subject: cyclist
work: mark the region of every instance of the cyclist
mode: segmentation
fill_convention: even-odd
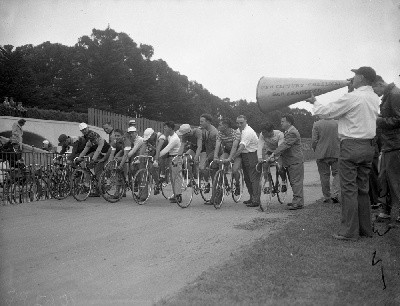
[[[214,155],[214,161],[224,160],[223,162],[233,162],[232,173],[236,183],[235,195],[240,195],[240,177],[239,170],[241,166],[241,157],[237,156],[236,158],[232,159],[240,141],[240,131],[233,129],[233,125],[231,119],[222,119],[219,124],[218,129],[219,131],[217,135],[215,148]],[[214,177],[215,172],[212,168],[212,176]],[[221,150],[222,154],[219,156]]]
[[[86,145],[86,140],[84,137],[78,136],[68,136],[65,134],[61,134],[58,138],[59,143],[57,145],[62,147],[60,154],[61,155],[65,154],[70,148],[72,145],[72,152],[67,157],[67,161],[70,162],[74,160],[74,158],[79,156],[79,155],[84,149]]]
[[[78,161],[82,160],[84,156],[88,155],[92,157],[92,161],[97,163],[94,168],[96,177],[99,178],[104,166],[106,155],[110,147],[110,145],[97,133],[89,129],[88,125],[85,123],[80,123],[79,128],[83,135],[86,140],[86,145],[82,152],[79,154]]]
[[[182,201],[181,189],[182,185],[182,155],[179,153],[182,147],[180,138],[175,131],[175,122],[169,121],[164,123],[164,135],[167,137],[168,143],[161,151],[158,159],[157,157],[154,163],[154,167],[158,167],[159,158],[163,156],[168,154],[169,161],[169,165],[171,170],[171,174],[172,184],[174,196],[170,200],[171,203],[175,203]]]
[[[143,144],[143,138],[139,136],[135,127],[131,126],[127,128],[127,132],[124,136],[124,153],[122,157],[121,162],[119,167],[124,170],[125,174],[126,177],[128,172],[128,168],[125,165],[126,162],[133,159],[135,156],[139,155],[140,149],[142,148]],[[131,172],[133,177],[139,166],[133,165],[132,164]]]
[[[202,150],[203,144],[203,137],[201,128],[196,127],[192,129],[189,124],[182,124],[176,134],[181,137],[181,146],[179,150],[179,155],[183,155],[183,153],[190,154],[194,162],[193,167],[189,167],[188,171],[189,173],[189,177],[192,178],[193,176],[193,171],[195,174],[195,178],[197,172],[196,170],[199,163],[200,154]]]
[[[275,130],[273,124],[266,122],[262,127],[261,133],[260,133],[258,141],[258,148],[257,150],[258,162],[261,162],[266,159],[269,159],[274,150],[276,150],[279,145],[283,143],[284,139],[284,135],[280,130]],[[286,193],[287,189],[286,172],[282,165],[282,159],[280,156],[277,161],[278,163],[278,167],[277,172],[278,170],[281,177],[282,181],[281,191]],[[265,179],[267,173],[264,170]],[[268,189],[263,192],[269,193]],[[263,167],[267,167],[264,164]]]
[[[111,122],[107,122],[103,124],[103,129],[109,136],[109,138],[108,143],[111,144],[115,138],[114,129],[111,124]]]
[[[113,139],[111,143],[110,142],[110,147],[108,161],[109,162],[114,159],[116,159],[121,160],[124,152],[124,139],[122,130],[118,129],[114,129],[116,130],[113,130]]]

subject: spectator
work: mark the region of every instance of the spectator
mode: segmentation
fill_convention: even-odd
[[[55,148],[49,140],[45,139],[42,143],[42,149],[50,153],[55,153],[57,148]]]
[[[14,147],[18,147],[19,150],[22,151],[23,130],[22,128],[25,124],[26,120],[22,118],[23,119],[19,119],[18,122],[15,122],[12,127],[12,135],[10,139],[10,140],[14,146]]]
[[[115,140],[114,129],[111,124],[111,122],[107,122],[103,124],[103,129],[109,136],[109,138],[108,143],[110,144]]]
[[[7,98],[6,96],[3,102],[3,106],[7,107],[8,109],[10,106],[10,104],[8,100],[8,96]]]
[[[304,192],[303,188],[304,174],[304,159],[301,144],[301,138],[299,132],[294,126],[294,117],[290,114],[282,115],[281,122],[281,126],[284,131],[284,140],[271,155],[271,158],[282,156],[282,166],[287,169],[289,181],[293,192],[293,198],[292,203],[288,203],[289,210],[293,210],[302,209],[304,205]]]
[[[243,115],[239,115],[236,120],[239,127],[239,131],[241,132],[241,137],[237,151],[233,154],[232,160],[233,160],[240,155],[242,160],[242,166],[245,183],[248,190],[250,196],[249,200],[243,202],[246,206],[251,207],[260,207],[260,196],[261,192],[260,181],[260,173],[256,170],[256,166],[258,162],[257,156],[258,142],[258,138],[256,133],[251,127],[247,125],[247,118]]]
[[[312,145],[314,152],[315,150],[316,161],[320,178],[324,202],[328,202],[339,203],[339,184],[338,167],[339,149],[338,126],[337,120],[320,119],[314,123],[312,131]],[[333,178],[332,192],[330,186],[330,181],[331,173]]]
[[[27,110],[22,106],[22,102],[18,102],[17,109],[18,116],[25,117],[26,117]]]
[[[380,194],[383,206],[382,211],[378,216],[378,221],[390,220],[393,207],[400,204],[400,143],[400,89],[393,83],[388,84],[383,80],[381,76],[377,76],[375,83],[373,85],[373,89],[378,96],[382,96],[382,102],[380,105],[380,116],[378,116],[376,123],[381,132],[380,135],[382,153],[379,177],[382,189]],[[400,222],[399,214],[396,221]]]
[[[338,119],[338,132],[340,140],[339,169],[342,210],[341,224],[339,232],[333,235],[334,239],[356,241],[360,236],[369,237],[373,235],[370,211],[370,204],[368,192],[369,188],[369,174],[374,153],[374,138],[376,134],[376,121],[378,114],[380,98],[374,93],[371,85],[375,81],[376,75],[375,70],[370,67],[359,67],[361,68],[352,70],[355,74],[352,84],[355,89],[351,92],[347,93],[338,100],[325,105],[318,102],[313,95],[307,101],[314,105],[313,110],[316,115],[320,115],[324,118],[331,118]]]
[[[11,110],[11,116],[16,116],[17,114],[17,106],[14,100],[13,101],[13,97],[10,97],[10,102],[9,102]]]

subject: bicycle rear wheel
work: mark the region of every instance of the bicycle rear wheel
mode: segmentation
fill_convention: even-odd
[[[277,195],[278,201],[282,204],[284,204],[286,200],[287,196],[287,182],[284,183],[286,183],[284,187],[283,184],[283,183],[278,170],[276,170],[276,174],[275,189]]]
[[[72,194],[74,198],[78,201],[85,201],[88,197],[92,189],[92,180],[90,172],[86,171],[82,169],[76,169],[72,174],[71,182],[72,186]]]
[[[213,204],[216,209],[220,208],[223,202],[224,198],[225,175],[223,170],[218,170],[214,177],[212,194],[213,192]]]
[[[243,194],[244,186],[244,179],[243,172],[241,169],[238,171],[239,175],[238,179],[235,178],[233,174],[232,173],[231,180],[231,185],[232,197],[235,203],[239,202]]]
[[[151,191],[151,182],[152,178],[150,174],[147,170],[148,169],[142,169],[138,171],[137,171],[131,183],[132,192],[135,202],[139,204],[139,205],[143,205],[148,199],[150,195]]]
[[[102,197],[107,201],[111,203],[115,203],[121,200],[126,190],[125,180],[123,171],[115,169],[116,168],[112,169],[111,167],[104,170],[101,174],[99,180],[99,190]]]
[[[212,189],[212,182],[210,174],[207,181],[206,179],[205,181],[204,177],[200,179],[200,185],[199,187],[200,193],[204,201],[209,202],[212,196],[211,187]]]
[[[71,193],[71,183],[69,175],[72,173],[66,168],[62,169],[57,170],[50,176],[49,181],[49,187],[50,195],[54,198],[60,200],[67,198]]]
[[[261,211],[265,211],[268,206],[271,205],[274,190],[273,186],[274,187],[271,173],[269,172],[265,173],[263,171],[260,180],[261,195],[260,202],[260,207]]]

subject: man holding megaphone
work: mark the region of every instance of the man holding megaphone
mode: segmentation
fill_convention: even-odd
[[[350,71],[356,73],[351,83],[354,90],[346,94],[338,100],[325,105],[318,102],[313,95],[307,101],[314,105],[313,110],[314,114],[324,118],[338,119],[338,132],[340,140],[339,170],[341,193],[342,212],[340,229],[338,233],[333,235],[334,239],[356,241],[360,236],[369,237],[373,235],[368,191],[369,187],[369,174],[374,154],[374,139],[376,132],[376,120],[378,115],[380,100],[373,90],[372,85],[376,78],[376,71],[370,67],[362,67]]]

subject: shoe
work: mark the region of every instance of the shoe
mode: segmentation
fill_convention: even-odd
[[[380,203],[375,203],[371,204],[371,209],[374,210],[375,210],[380,208],[382,204]]]
[[[211,189],[210,184],[211,183],[207,183],[207,184],[204,188],[204,192],[205,194],[210,192],[210,187]]]
[[[245,206],[250,207],[260,207],[260,203],[253,202],[251,203]]]
[[[213,201],[209,200],[211,201],[206,201],[205,200],[204,205],[214,205]]]
[[[391,216],[385,213],[378,213],[380,214],[376,217],[375,221],[378,222],[385,222],[390,220]]]
[[[301,205],[292,205],[287,209],[292,210],[296,210],[301,209],[305,206]]]
[[[169,199],[170,203],[177,203],[176,197],[172,197]]]
[[[247,205],[252,203],[252,201],[250,198],[249,200],[243,201],[243,204]]]
[[[293,203],[289,202],[288,204],[287,202],[287,206],[291,207],[292,205],[293,207]]]
[[[287,187],[286,183],[282,183],[281,190],[282,194],[283,193],[287,192]]]
[[[176,196],[176,203],[182,203],[182,195],[180,194]]]
[[[336,197],[332,197],[331,199],[334,204],[335,202],[335,204],[340,202],[338,198]]]
[[[355,241],[359,240],[357,238],[353,238],[347,237],[337,234],[333,234],[332,236],[334,239],[341,240],[351,241]]]
[[[264,194],[270,194],[270,188],[269,187],[265,187],[263,191]]]
[[[324,198],[323,201],[323,203],[330,203],[331,201],[331,199],[329,198]]]

